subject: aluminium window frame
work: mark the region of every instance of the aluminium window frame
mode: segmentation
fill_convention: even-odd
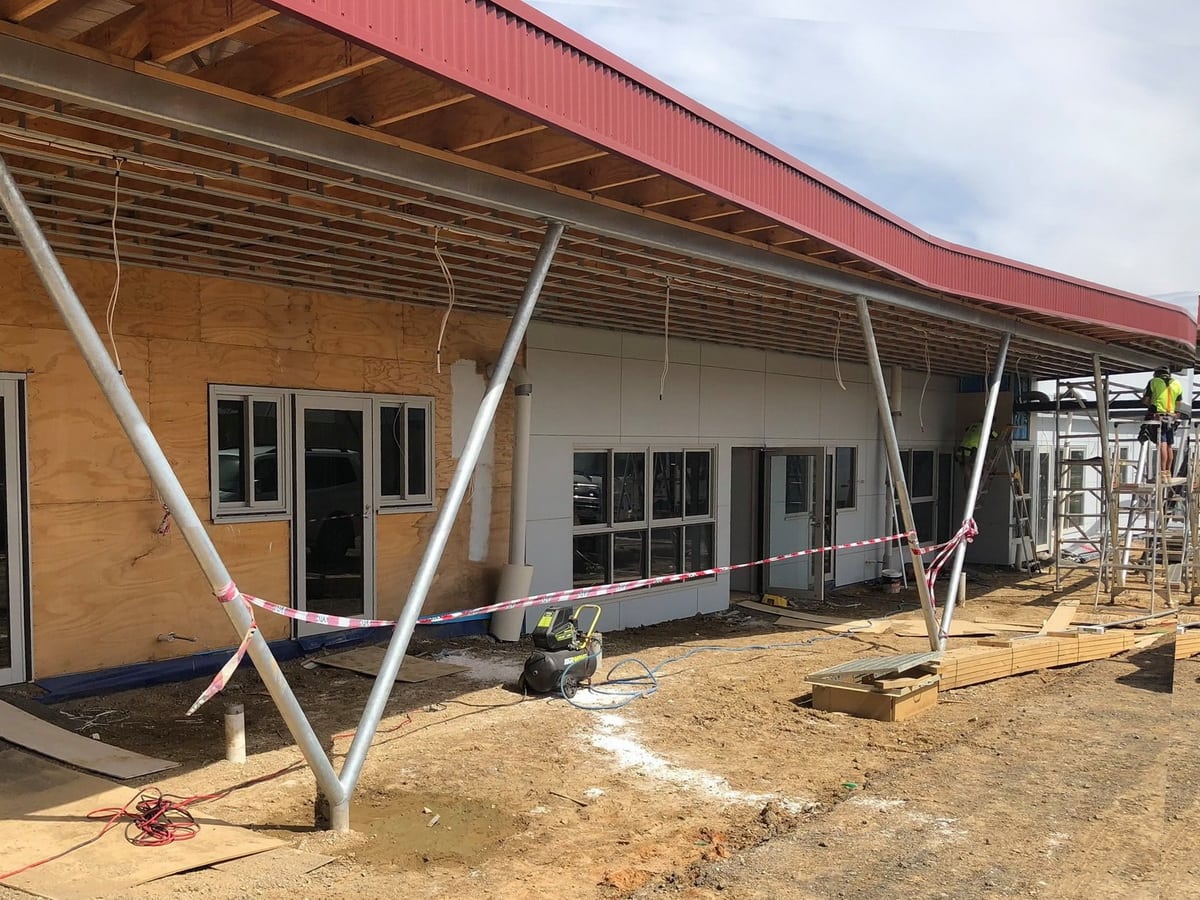
[[[426,446],[425,461],[425,490],[418,495],[407,491],[404,495],[384,494],[382,490],[383,479],[382,472],[383,458],[382,449],[383,433],[377,435],[373,476],[375,510],[381,514],[392,514],[400,512],[427,511],[434,509],[436,489],[435,480],[435,399],[429,396],[405,395],[367,394],[371,402],[372,428],[379,430],[379,415],[382,409],[400,408],[403,412],[405,439],[403,477],[406,489],[409,475],[407,465],[408,443],[408,409],[423,409],[425,414]]]
[[[436,509],[436,399],[432,396],[225,384],[210,384],[208,392],[208,457],[210,496],[210,520],[215,524],[281,521],[291,520],[295,513],[295,476],[294,443],[297,397],[345,398],[350,400],[370,402],[369,434],[374,444],[372,448],[373,461],[369,488],[375,514],[427,513]],[[250,401],[246,438],[249,447],[253,445],[253,401],[268,401],[278,403],[277,436],[280,442],[277,450],[277,469],[280,482],[280,500],[262,504],[247,501],[236,504],[222,504],[219,499],[219,456],[216,445],[218,402],[222,399]],[[382,493],[382,435],[378,433],[378,420],[382,408],[423,408],[426,418],[425,493],[403,497]],[[405,468],[404,478],[407,485],[408,472]],[[252,459],[248,470],[253,471]]]
[[[217,384],[209,384],[208,389],[208,459],[211,521],[215,524],[242,522],[261,522],[286,520],[292,516],[292,469],[291,440],[293,416],[292,392],[278,388]],[[242,474],[246,497],[243,501],[224,503],[220,500],[220,449],[218,445],[218,413],[220,400],[237,400],[246,404],[244,440],[249,451],[248,464]],[[258,402],[273,402],[276,406],[276,464],[278,484],[278,498],[273,501],[257,501],[254,497],[254,404]]]
[[[573,557],[575,538],[592,535],[609,535],[607,569],[609,579],[613,579],[615,544],[613,536],[624,533],[639,533],[645,535],[644,552],[644,573],[650,573],[651,538],[653,530],[661,528],[680,528],[678,572],[685,571],[687,527],[691,525],[711,525],[713,566],[718,558],[718,518],[717,513],[719,452],[715,445],[687,446],[676,444],[622,444],[600,445],[590,442],[571,447],[571,470],[574,474],[574,456],[579,453],[605,454],[607,486],[604,524],[574,525],[573,491],[571,502],[571,524],[570,537]],[[615,522],[615,456],[620,453],[642,454],[644,458],[643,485],[643,517],[635,521]],[[655,453],[681,453],[681,479],[683,516],[656,519],[653,514],[653,458]],[[686,470],[688,453],[706,453],[709,458],[708,513],[700,515],[688,515],[686,499]],[[679,585],[668,585],[662,587],[641,589],[626,593],[640,596],[647,592],[673,589]]]

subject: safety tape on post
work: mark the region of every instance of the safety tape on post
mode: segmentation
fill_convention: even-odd
[[[938,549],[937,554],[926,571],[925,578],[931,601],[934,596],[934,587],[941,570],[954,554],[961,544],[970,544],[978,534],[977,524],[973,518],[968,518],[961,524],[960,528],[950,540],[932,549]]]
[[[250,644],[259,628],[253,617],[253,609],[249,602],[249,598],[238,590],[232,582],[215,594],[221,604],[232,602],[240,596],[247,604],[247,608],[251,614],[251,623],[235,652],[214,677],[210,683],[185,714],[189,717],[214,696],[220,693],[235,673],[246,653]]]

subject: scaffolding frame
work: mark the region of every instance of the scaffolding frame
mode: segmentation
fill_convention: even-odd
[[[1175,420],[1175,445],[1186,449],[1176,454],[1171,472],[1162,470],[1159,441],[1147,435],[1143,427],[1155,421],[1126,408],[1116,415],[1116,403],[1141,397],[1137,387],[1115,383],[1101,374],[1098,359],[1092,379],[1056,379],[1054,429],[1054,542],[1056,590],[1061,590],[1065,573],[1082,568],[1095,574],[1095,607],[1104,593],[1112,604],[1120,594],[1132,591],[1148,595],[1149,612],[1154,613],[1161,600],[1168,607],[1177,606],[1177,595],[1188,595],[1193,603],[1200,590],[1200,560],[1195,541],[1200,533],[1200,450],[1187,417]],[[1072,444],[1098,445],[1099,452],[1090,456]],[[1089,389],[1094,394],[1094,403],[1085,394]]]

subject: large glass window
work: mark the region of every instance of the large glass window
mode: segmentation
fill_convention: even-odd
[[[573,476],[573,578],[576,587],[712,568],[715,559],[714,540],[713,451],[669,448],[581,450],[574,453]]]
[[[211,386],[209,403],[211,512],[214,521],[285,518],[292,514],[291,483],[293,451],[290,437],[293,432],[292,396],[314,392]],[[371,396],[373,435],[377,447],[375,472],[364,474],[373,478],[375,509],[382,511],[431,506],[433,502],[433,401],[426,397]],[[308,457],[307,477],[337,477],[337,472],[314,471],[333,464]]]

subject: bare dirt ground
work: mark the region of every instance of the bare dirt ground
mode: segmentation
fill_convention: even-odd
[[[249,880],[212,869],[175,876],[123,894],[128,897],[338,897],[593,898],[1200,897],[1200,754],[1193,741],[1200,718],[1200,662],[1183,661],[1175,675],[1170,640],[1124,657],[1022,676],[946,693],[931,712],[892,725],[812,710],[804,674],[858,657],[922,650],[925,640],[884,635],[836,636],[774,625],[772,616],[735,611],[606,636],[605,667],[630,656],[654,666],[702,645],[745,650],[698,653],[664,668],[659,691],[612,712],[576,710],[562,700],[525,699],[503,685],[514,682],[529,646],[499,646],[484,638],[414,643],[411,653],[449,656],[471,670],[418,685],[398,684],[364,774],[349,836],[313,830],[314,779],[303,767],[200,807],[201,813],[277,835],[294,846],[338,858],[307,876],[283,876],[265,867]],[[182,768],[146,781],[178,794],[206,793],[282,769],[300,759],[253,671],[241,671],[227,690],[190,720],[182,716],[203,680],[78,701],[54,707],[62,721],[115,744],[181,761]],[[977,572],[965,617],[1039,625],[1063,596],[1052,594],[1053,577]],[[284,666],[319,735],[333,736],[353,728],[371,682],[342,670]],[[865,588],[834,592],[819,613],[863,617],[916,608],[915,592],[893,596]],[[242,768],[223,761],[222,710],[228,701],[245,702],[250,759]],[[1090,615],[1093,593],[1086,586],[1074,592]],[[1102,607],[1109,616],[1136,615],[1137,607]],[[335,758],[349,747],[345,737],[330,741]]]

